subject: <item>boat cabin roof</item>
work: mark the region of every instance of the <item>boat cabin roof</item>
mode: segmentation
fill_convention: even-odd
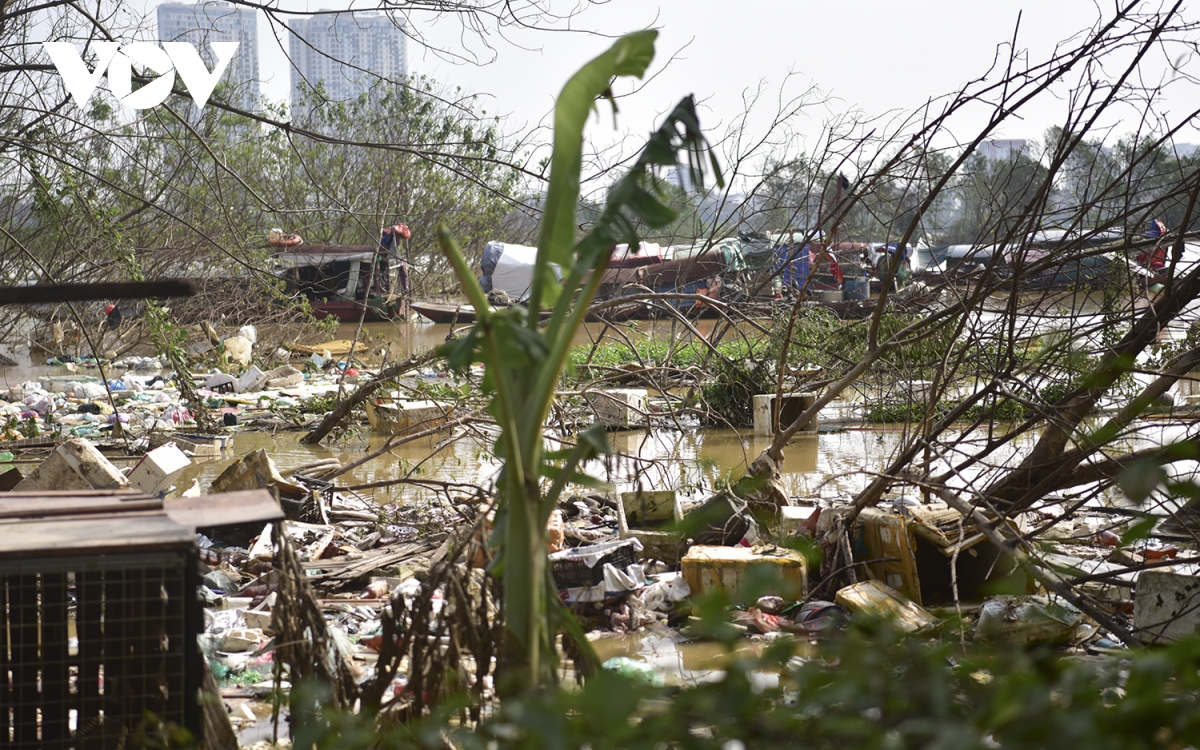
[[[279,263],[292,267],[322,265],[335,262],[358,261],[369,261],[376,256],[377,250],[379,259],[388,259],[388,253],[374,245],[305,245],[295,248],[288,248],[276,253],[275,258]]]

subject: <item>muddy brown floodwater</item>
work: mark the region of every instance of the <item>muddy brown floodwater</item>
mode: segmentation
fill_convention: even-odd
[[[699,429],[692,431],[654,429],[610,434],[610,442],[620,455],[590,467],[591,472],[622,489],[633,489],[640,482],[644,488],[675,488],[690,496],[702,494],[723,478],[736,477],[768,444],[768,440],[728,430]],[[858,430],[798,438],[788,447],[782,480],[789,495],[802,497],[848,498],[866,482],[864,471],[881,471],[900,438],[898,433]],[[484,438],[467,437],[439,447],[439,443],[427,439],[399,446],[388,455],[367,463],[341,477],[338,484],[353,485],[399,479],[408,475],[418,479],[488,485],[500,468],[491,458]],[[197,458],[179,479],[180,487],[187,487],[195,477],[204,488],[236,458],[263,447],[283,472],[321,458],[335,458],[345,464],[382,445],[385,436],[373,435],[330,445],[312,446],[299,442],[305,432],[243,432],[236,435],[231,452],[220,458]],[[409,485],[362,491],[382,503],[420,497],[427,490]]]
[[[611,433],[609,439],[618,455],[588,467],[591,473],[621,488],[673,488],[690,497],[702,496],[723,480],[736,478],[768,444],[768,439],[753,436],[750,430],[686,429],[656,429]],[[899,432],[852,424],[848,428],[799,437],[787,448],[782,480],[785,490],[795,498],[849,499],[868,482],[873,473],[884,470],[902,438]],[[340,485],[357,485],[407,478],[489,485],[500,469],[490,456],[491,437],[469,436],[455,441],[422,440],[395,447],[390,454],[367,463],[337,479]],[[379,447],[386,437],[368,432],[364,424],[361,432],[348,440],[315,446],[300,443],[304,431],[238,432],[230,449],[221,458],[197,458],[179,479],[181,490],[197,479],[203,489],[234,460],[262,447],[283,472],[318,459],[335,458],[345,464]],[[372,350],[389,349],[389,359],[399,359],[443,343],[451,332],[451,326],[394,322],[366,324],[362,331]],[[590,323],[578,332],[577,345],[618,338],[670,337],[683,332],[673,329],[670,322],[659,321],[624,324],[619,328]],[[45,375],[65,375],[63,368],[33,363],[26,358],[18,367],[0,370],[0,387]],[[408,484],[362,491],[382,502],[405,501],[426,495],[431,490]],[[342,325],[334,338],[353,338],[355,325]],[[716,321],[698,321],[699,333],[709,335]],[[821,416],[839,412],[836,403]],[[133,459],[118,459],[113,462],[125,466]],[[79,374],[96,375],[93,369]]]

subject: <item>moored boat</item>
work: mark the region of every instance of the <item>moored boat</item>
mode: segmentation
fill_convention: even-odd
[[[285,281],[287,294],[300,295],[307,299],[317,317],[333,316],[341,320],[356,321],[365,314],[366,321],[387,320],[404,315],[406,311],[404,295],[408,287],[407,265],[381,246],[321,245],[305,245],[278,249],[274,257],[279,268],[278,273]]]

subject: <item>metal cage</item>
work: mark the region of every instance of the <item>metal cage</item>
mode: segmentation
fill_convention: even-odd
[[[118,748],[144,745],[165,726],[185,727],[199,738],[200,708],[197,699],[203,667],[196,640],[203,617],[197,596],[198,564],[191,530],[177,525],[161,514],[118,512],[104,517],[25,520],[21,523],[0,523],[0,748]],[[70,502],[56,497],[49,507],[64,510]],[[31,501],[22,499],[10,513],[15,514]]]

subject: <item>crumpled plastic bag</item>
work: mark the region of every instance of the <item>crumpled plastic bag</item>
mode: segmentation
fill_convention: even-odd
[[[667,612],[671,610],[674,603],[688,598],[691,594],[691,589],[681,574],[675,573],[662,576],[641,592],[642,602],[646,609],[654,611]]]

